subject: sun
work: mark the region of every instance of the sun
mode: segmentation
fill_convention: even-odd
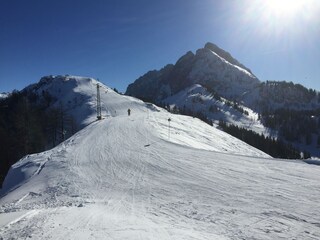
[[[240,0],[236,1],[234,14],[242,13],[240,16],[242,21],[239,25],[244,29],[246,34],[251,37],[261,37],[261,41],[279,41],[283,44],[283,48],[288,46],[292,42],[306,38],[305,33],[312,34],[316,34],[319,32],[320,0]]]
[[[272,15],[279,17],[291,17],[296,15],[297,14],[301,11],[303,11],[304,6],[305,8],[306,2],[309,0],[266,0],[264,1],[266,10]]]

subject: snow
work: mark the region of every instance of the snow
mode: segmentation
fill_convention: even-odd
[[[96,118],[96,100],[97,84],[101,84],[100,93],[101,91],[102,110],[106,116],[106,114],[115,114],[110,110],[110,113],[104,104],[109,101],[116,93],[110,88],[100,83],[96,80],[92,78],[76,76],[67,75],[65,76],[51,76],[45,77],[41,79],[38,85],[32,85],[26,88],[31,90],[40,95],[41,95],[43,91],[48,91],[50,95],[54,97],[56,100],[53,106],[54,107],[58,108],[62,107],[66,111],[77,121],[78,125],[82,128],[93,122]]]
[[[234,68],[236,68],[240,71],[248,75],[253,78],[255,78],[252,74],[245,69],[233,64],[229,62],[225,59],[218,55],[218,54],[211,50],[208,50],[214,55],[218,58],[223,62]]]
[[[8,97],[9,95],[9,93],[0,93],[0,100]]]
[[[212,151],[229,153],[243,155],[247,155],[267,158],[271,157],[259,150],[246,144],[238,139],[224,133],[216,128],[204,123],[200,120],[196,118],[191,118],[187,116],[173,115],[171,114],[155,113],[150,116],[149,121],[153,128],[155,128],[158,137],[171,142],[174,143],[194,148]],[[170,130],[168,119],[170,119]]]
[[[236,65],[232,64],[211,50],[205,48],[203,49],[198,49],[196,53],[196,60],[193,64],[192,71],[189,73],[188,78],[193,80],[194,84],[198,83],[203,84],[209,83],[214,86],[215,91],[225,98],[232,99],[241,99],[244,92],[250,91],[260,85],[260,81],[256,77],[246,70]]]
[[[207,91],[204,87],[199,84],[195,84],[191,86],[163,100],[163,101],[171,106],[177,105],[181,110],[185,107],[195,113],[200,112],[204,113],[210,119],[215,120],[216,124],[220,120],[225,120],[223,121],[257,132],[255,133],[263,134],[266,136],[273,136],[269,128],[264,127],[260,120],[258,120],[258,114],[249,108],[239,104],[238,106],[242,108],[249,113],[247,115],[243,114],[232,107],[225,104],[226,99],[222,98],[221,97],[221,101],[214,98],[211,93]],[[210,107],[215,106],[217,110],[215,111],[210,111]]]
[[[319,167],[296,160],[273,159],[261,152],[217,129],[190,117],[173,115],[151,104],[144,103],[136,99],[117,94],[103,86],[107,91],[101,98],[104,105],[104,120],[94,122],[93,115],[89,115],[91,123],[76,134],[50,151],[27,156],[11,167],[1,192],[0,207],[0,239],[202,239],[320,239],[320,214],[319,193],[320,182]],[[94,83],[83,85],[82,80],[78,80],[77,89],[83,93],[93,91],[95,87]],[[131,108],[131,116],[127,116],[127,108]],[[170,136],[169,133],[168,118],[170,118]]]

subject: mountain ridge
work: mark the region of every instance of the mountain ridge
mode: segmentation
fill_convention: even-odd
[[[240,87],[247,91],[251,89],[253,85],[257,85],[260,81],[252,74],[251,70],[245,67],[235,59],[228,53],[211,43],[207,43],[204,48],[197,50],[195,54],[190,51],[178,59],[175,65],[168,65],[160,70],[156,80],[151,81],[152,77],[148,78],[150,72],[146,75],[144,75],[136,80],[137,86],[135,83],[129,84],[126,94],[135,96],[144,99],[151,98],[147,92],[139,91],[139,88],[144,87],[143,84],[149,82],[148,86],[157,100],[172,95],[193,84],[198,83],[208,85],[217,84],[224,88],[227,83],[230,90],[221,95],[239,97],[239,90],[236,88]],[[151,88],[150,86],[150,81],[154,82]],[[237,84],[239,79],[241,80],[241,84]],[[157,72],[152,71],[155,75]],[[233,87],[235,83],[237,87]],[[223,59],[223,56],[228,59]],[[221,82],[225,82],[222,85]]]
[[[252,130],[259,134],[263,134],[267,137],[279,138],[294,145],[302,151],[306,149],[312,152],[312,155],[320,157],[319,147],[320,143],[320,92],[306,88],[301,85],[283,81],[270,81],[262,82],[246,67],[228,53],[213,43],[207,43],[204,48],[198,49],[195,54],[188,52],[180,58],[175,64],[157,71],[152,72],[156,79],[145,74],[129,85],[127,89],[126,94],[167,107],[174,108],[174,112],[183,112],[193,116],[198,115],[202,119],[215,122],[222,121],[248,130]],[[196,85],[203,87],[197,96],[188,90]],[[303,122],[308,122],[311,127],[305,127]],[[286,112],[289,116],[283,116],[282,112]],[[290,134],[290,128],[294,135]],[[202,97],[200,92],[205,93]],[[180,97],[184,94],[184,99]],[[234,110],[229,111],[230,107]]]
[[[206,48],[211,50],[232,64],[236,65],[246,70],[252,74],[251,70],[239,62],[234,58],[232,57],[230,53],[220,48],[216,45],[213,43],[209,42],[205,44],[204,48]]]

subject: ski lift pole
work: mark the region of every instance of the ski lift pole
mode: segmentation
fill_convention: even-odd
[[[100,90],[100,86],[98,82],[97,87],[97,119],[100,120],[102,119],[101,112],[101,105]]]
[[[171,118],[168,118],[168,122],[169,126],[168,131],[168,137],[170,141],[170,126]]]
[[[67,131],[65,130],[64,129],[62,133],[63,137],[63,141],[65,141],[65,139]]]

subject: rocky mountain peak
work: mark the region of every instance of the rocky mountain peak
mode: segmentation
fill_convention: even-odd
[[[232,57],[230,53],[220,48],[216,45],[210,42],[209,42],[205,44],[204,49],[206,49],[210,50],[214,52],[218,55],[223,58],[230,63],[237,66],[242,68],[246,70],[252,74],[251,70],[250,69],[246,67],[234,58]]]
[[[180,59],[176,62],[176,66],[178,64],[184,64],[185,62],[189,62],[193,60],[195,55],[192,51],[188,51],[186,54],[179,58]]]
[[[151,101],[161,101],[166,97],[176,93],[194,84],[200,84],[210,88],[214,87],[216,92],[226,97],[237,98],[243,94],[243,92],[248,92],[258,84],[259,84],[259,80],[252,74],[250,70],[233,58],[230,53],[227,52],[212,43],[207,43],[204,47],[197,50],[195,54],[190,51],[178,59],[179,60],[164,71],[164,69],[147,73],[128,86],[126,94]]]

